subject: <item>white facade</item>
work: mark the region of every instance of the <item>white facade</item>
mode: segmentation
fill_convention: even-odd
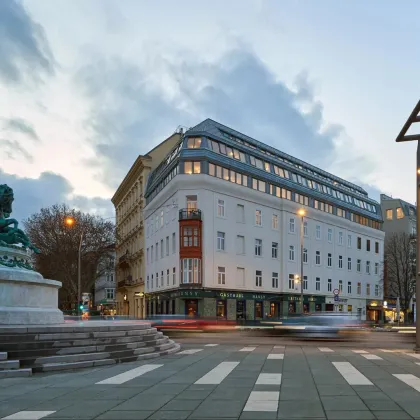
[[[307,280],[307,287],[304,291],[305,295],[324,296],[327,304],[334,303],[333,289],[340,289],[340,302],[336,303],[335,310],[349,311],[360,314],[364,320],[367,300],[382,300],[381,273],[382,269],[384,232],[380,231],[325,212],[204,174],[178,175],[145,208],[146,234],[146,293],[163,292],[178,288],[180,279],[178,210],[187,207],[187,196],[197,196],[197,206],[202,212],[202,284],[203,288],[282,294],[300,294],[300,284],[289,284],[289,276],[300,275],[300,217],[296,214],[301,207],[305,209],[305,224],[304,247],[307,251],[303,272]],[[169,237],[169,254],[165,247]],[[366,249],[370,240],[370,252]],[[155,284],[158,273],[159,285]],[[173,248],[173,234],[176,244]],[[362,246],[358,250],[358,240]],[[169,269],[169,283],[167,278]]]
[[[101,275],[96,279],[95,284],[95,305],[105,305],[114,306],[116,302],[116,287],[115,264],[115,252],[111,252],[109,256],[105,257],[105,258],[100,267]]]

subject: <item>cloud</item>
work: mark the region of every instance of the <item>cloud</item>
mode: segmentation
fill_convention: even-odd
[[[35,141],[39,141],[39,137],[32,125],[27,121],[21,118],[11,118],[7,119],[4,119],[3,130],[10,131],[25,134],[30,138]]]
[[[104,217],[109,217],[114,215],[113,205],[109,199],[96,197],[90,198],[73,194],[73,187],[67,179],[60,175],[50,172],[42,172],[38,178],[21,178],[15,175],[8,174],[0,169],[0,183],[9,185],[14,191],[13,213],[11,217],[15,218],[19,221],[25,219],[34,213],[39,212],[42,207],[47,207],[59,203],[66,203],[70,206],[86,212],[97,214]]]
[[[0,0],[0,77],[5,83],[16,84],[20,84],[32,81],[40,82],[42,75],[53,75],[55,66],[54,59],[42,26],[32,20],[30,16],[20,2],[16,0]]]
[[[33,163],[33,156],[29,152],[25,150],[19,142],[15,140],[0,139],[0,144],[2,152],[10,159],[15,160],[19,160],[19,156],[20,156],[29,163]]]

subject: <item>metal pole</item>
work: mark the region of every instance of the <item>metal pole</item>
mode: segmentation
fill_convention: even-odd
[[[80,238],[78,254],[78,282],[77,303],[78,313],[80,317],[81,308],[80,310],[81,294],[81,253],[82,243],[83,239],[84,231],[82,231]]]
[[[304,311],[303,293],[304,289],[303,266],[303,250],[304,224],[304,216],[301,217],[301,221],[300,250],[300,256],[301,254],[300,263],[301,263],[300,270],[301,290],[301,312],[303,315]]]
[[[417,147],[417,157],[416,180],[417,182],[416,189],[416,249],[417,249],[416,254],[416,348],[416,352],[420,352],[420,248],[419,244],[420,226],[420,172],[419,174],[420,166],[420,143],[418,140]]]

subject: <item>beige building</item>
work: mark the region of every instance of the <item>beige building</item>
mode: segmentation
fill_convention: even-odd
[[[115,193],[111,200],[114,205],[116,212],[117,241],[116,250],[116,306],[118,315],[127,315],[138,318],[143,318],[145,314],[144,282],[145,274],[143,209],[145,205],[144,195],[149,173],[156,168],[181,139],[183,133],[180,129],[145,155],[139,155]]]

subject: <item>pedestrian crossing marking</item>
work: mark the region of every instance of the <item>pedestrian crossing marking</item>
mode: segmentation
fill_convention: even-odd
[[[278,409],[279,393],[278,391],[252,391],[243,410],[245,413],[250,411],[255,412],[264,411],[273,412],[277,412]]]
[[[335,351],[327,347],[319,347],[319,349],[318,347],[319,351],[324,352],[333,352]]]
[[[245,347],[241,349],[238,351],[245,352],[251,352],[255,350],[257,348],[255,347]]]
[[[384,359],[376,355],[372,354],[362,354],[362,356],[368,360],[382,360]]]
[[[351,351],[357,354],[368,354],[368,352],[364,350],[353,350]]]
[[[186,349],[188,350],[184,350],[176,354],[181,355],[189,355],[194,354],[203,350],[204,349]]]
[[[206,344],[205,347],[214,347],[220,345],[218,344]]]
[[[278,345],[273,347],[275,348],[273,349],[283,349],[286,347],[283,345]]]
[[[407,355],[412,357],[415,358],[420,359],[420,354],[414,353],[404,353],[407,354]]]
[[[373,385],[371,381],[368,379],[352,365],[348,362],[332,362],[335,367],[347,382],[350,385]]]
[[[147,364],[136,368],[132,369],[120,374],[104,380],[96,383],[102,385],[117,385],[122,384],[128,381],[152,371],[159,368],[163,366],[163,364]]]
[[[268,354],[267,359],[278,359],[276,360],[282,359],[280,360],[284,359],[284,354],[280,354],[272,353],[273,354]]]
[[[215,385],[219,384],[238,366],[240,362],[222,362],[202,377],[195,382],[195,384],[200,385]]]
[[[420,392],[420,379],[415,376],[411,374],[393,374],[393,376],[405,383],[417,391]]]
[[[2,417],[3,420],[38,420],[43,418],[51,414],[55,413],[55,411],[22,411],[15,413],[6,417]]]
[[[258,378],[255,385],[279,385],[281,384],[281,380],[282,374],[276,373],[261,373]]]

